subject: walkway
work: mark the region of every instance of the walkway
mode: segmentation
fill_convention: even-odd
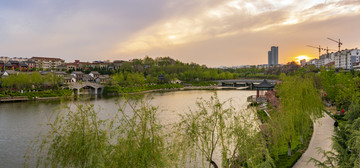
[[[321,158],[322,156],[317,153],[317,149],[315,148],[320,147],[328,151],[332,149],[332,142],[331,138],[334,133],[333,130],[334,128],[333,123],[334,125],[334,120],[325,113],[325,116],[317,121],[314,125],[314,131],[308,148],[302,156],[293,167],[294,168],[315,168],[315,167],[312,161],[307,164],[308,160],[312,157],[318,160],[324,161],[325,160]]]

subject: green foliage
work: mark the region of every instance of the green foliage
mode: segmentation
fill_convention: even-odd
[[[224,108],[226,102],[220,102],[216,94],[208,101],[200,99],[197,103],[198,109],[182,116],[181,120],[177,125],[177,129],[180,134],[179,137],[180,144],[183,144],[182,149],[182,155],[185,160],[191,163],[196,163],[197,154],[200,153],[208,162],[208,166],[220,164],[214,161],[214,153],[217,148],[221,152],[221,157],[222,167],[229,167],[233,166],[237,167],[241,166],[250,167],[273,167],[274,165],[266,147],[264,137],[256,131],[256,121],[250,118],[252,117],[241,112],[235,112],[233,107]]]
[[[21,96],[25,96],[29,98],[30,99],[37,97],[65,97],[72,96],[73,93],[72,90],[64,89],[62,90],[54,90],[36,91],[25,91],[22,93],[18,91],[10,91],[6,93],[4,92],[0,92],[0,97],[5,97],[12,96],[10,97]]]
[[[47,88],[58,89],[59,85],[59,84],[63,82],[63,78],[61,77],[56,76],[55,74],[51,73],[45,76],[41,76],[39,72],[34,72],[30,74],[26,73],[22,73],[10,75],[4,78],[0,79],[2,83],[1,82],[1,87],[8,90],[14,89],[21,90],[37,90],[41,88]]]
[[[303,152],[296,152],[296,150],[293,150],[294,155],[290,156],[287,154],[283,154],[278,156],[278,158],[280,159],[276,160],[275,164],[277,168],[289,168],[293,167],[293,166],[300,157],[302,156]]]
[[[320,74],[322,81],[321,80],[322,86],[327,95],[328,99],[336,104],[338,110],[343,110],[341,109],[347,110],[350,105],[352,100],[356,95],[359,90],[359,77],[355,77],[349,72],[345,72],[337,73],[336,74],[334,70],[328,70],[330,71],[323,70]]]
[[[178,79],[182,81],[186,81],[190,82],[195,81],[202,81],[221,80],[226,79],[249,78],[269,78],[273,79],[278,78],[278,74],[269,73],[265,74],[265,69],[261,68],[256,68],[255,66],[248,68],[242,68],[234,69],[230,68],[226,69],[209,68],[204,65],[201,65],[193,63],[184,63],[173,59],[169,57],[160,57],[153,59],[149,57],[145,57],[144,59],[135,59],[130,62],[124,62],[119,68],[114,71],[104,72],[98,72],[102,73],[113,74],[115,75],[119,73],[123,75],[124,80],[118,80],[119,76],[115,77],[117,82],[124,81],[126,86],[127,76],[129,74],[131,75],[136,74],[140,75],[135,79],[140,79],[139,77],[146,79],[145,83],[156,83],[160,82],[158,76],[161,74],[165,75],[165,82],[168,82],[174,79]]]
[[[50,90],[34,92],[27,92],[22,95],[24,95],[30,98],[37,97],[67,97],[72,95],[73,94],[72,90],[64,89],[62,90]]]
[[[353,99],[348,111],[345,113],[345,117],[343,117],[347,120],[339,124],[339,130],[335,130],[335,135],[333,138],[334,144],[333,142],[333,147],[338,154],[336,156],[338,163],[338,167],[360,167],[360,158],[359,160],[360,152],[360,114],[359,116],[360,110],[360,98],[358,97]]]
[[[263,123],[267,123],[268,119],[269,121],[269,116],[267,114],[264,110],[257,110],[257,115],[261,122]]]
[[[168,162],[170,162],[168,155],[169,151],[165,148],[165,136],[162,131],[163,127],[157,118],[157,108],[148,104],[148,102],[143,101],[138,105],[127,100],[119,105],[120,116],[119,121],[120,125],[115,131],[119,133],[116,136],[117,140],[117,144],[110,146],[115,149],[110,156],[109,167],[169,167]],[[133,114],[129,115],[125,109],[128,104]]]
[[[272,137],[270,140],[270,147],[274,158],[277,158],[278,156],[283,154],[284,149],[287,145],[288,151],[288,155],[292,155],[292,150],[299,144],[305,144],[304,140],[307,134],[311,134],[311,128],[314,121],[323,116],[322,107],[322,102],[320,97],[320,93],[314,86],[312,78],[297,76],[287,76],[282,73],[281,78],[282,83],[276,87],[278,96],[279,96],[281,103],[278,109],[272,113],[269,122],[270,131],[268,137]]]
[[[73,112],[69,107],[65,107],[66,111],[64,114],[60,109],[57,113],[54,121],[47,124],[48,126],[48,132],[40,137],[34,142],[34,146],[38,145],[39,149],[35,154],[37,158],[37,167],[103,167],[106,163],[106,148],[110,139],[110,135],[108,129],[109,123],[104,120],[99,119],[92,105],[83,104],[78,104]],[[26,158],[32,157],[29,153]]]
[[[173,160],[168,157],[170,152],[165,147],[165,136],[162,132],[163,127],[159,122],[157,118],[157,108],[150,105],[142,100],[139,105],[138,101],[130,101],[124,98],[119,104],[118,113],[110,119],[100,119],[97,112],[94,109],[94,105],[77,103],[74,109],[67,106],[59,109],[55,114],[55,119],[47,124],[47,132],[39,136],[32,144],[28,150],[26,156],[26,164],[33,158],[37,158],[37,163],[36,167],[169,167],[168,163]],[[130,115],[127,110],[131,111]]]
[[[148,85],[128,87],[114,86],[105,86],[104,89],[104,94],[115,93],[130,93],[146,91],[150,90],[163,89],[169,89],[180,88],[184,87],[180,84],[160,84],[156,85]]]
[[[204,81],[190,81],[185,83],[190,84],[193,86],[207,86],[216,85],[217,83],[218,82]]]
[[[327,151],[319,150],[326,158],[325,162],[320,162],[314,159],[311,160],[316,163],[320,167],[360,167],[360,158],[359,160],[360,152],[360,128],[360,111],[359,82],[358,72],[341,72],[336,74],[334,71],[321,71],[322,83],[323,88],[326,92],[328,97],[336,105],[338,110],[345,109],[345,116],[333,116],[339,121],[339,125],[338,129],[335,129],[335,134],[333,137],[333,148],[336,152]]]
[[[0,92],[0,97],[7,97],[7,94],[3,91]]]

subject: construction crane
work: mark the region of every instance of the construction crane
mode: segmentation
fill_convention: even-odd
[[[307,45],[307,47],[317,48],[319,52],[319,58],[321,54],[321,50],[324,50],[324,48],[321,48],[320,44],[319,47],[311,46],[312,45]]]
[[[328,46],[325,50],[325,48],[322,49],[326,51],[328,57],[329,54],[329,51],[336,51],[338,50],[329,49]]]
[[[331,38],[326,38],[334,42],[338,43],[338,49],[339,47],[338,51],[342,50],[340,48],[342,47],[340,46],[344,44],[339,40],[341,39],[338,39],[338,41]]]
[[[319,45],[319,47],[312,46],[310,45],[306,45],[309,47],[315,48],[319,50],[319,58],[321,55],[321,50],[326,51],[327,56],[328,58],[329,52],[330,51],[337,51],[335,50],[327,48],[329,47],[323,48]]]

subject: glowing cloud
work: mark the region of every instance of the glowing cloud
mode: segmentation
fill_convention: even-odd
[[[117,53],[133,53],[142,52],[156,48],[167,48],[189,43],[216,38],[219,38],[236,35],[240,33],[264,31],[271,28],[299,24],[306,21],[323,20],[333,17],[337,17],[343,15],[360,14],[360,6],[349,3],[344,5],[338,0],[329,0],[325,3],[322,1],[306,0],[298,4],[296,0],[274,1],[269,0],[261,1],[230,0],[202,12],[197,12],[190,16],[170,18],[159,24],[155,24],[139,32],[124,42],[117,45]],[[283,14],[277,15],[280,11]]]

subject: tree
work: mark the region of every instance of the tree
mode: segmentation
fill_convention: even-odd
[[[176,159],[170,157],[172,152],[165,147],[165,136],[162,131],[163,127],[160,123],[157,117],[157,108],[148,104],[144,99],[129,99],[125,98],[119,101],[119,108],[117,114],[108,119],[101,119],[92,104],[82,103],[77,102],[74,109],[66,106],[55,111],[55,119],[46,124],[47,132],[38,136],[26,152],[26,162],[26,166],[33,157],[37,159],[37,163],[36,167],[169,167],[170,162],[176,162]]]
[[[205,159],[208,163],[208,167],[217,167],[219,166],[214,159],[214,154],[217,150],[221,155],[221,162],[222,167],[238,167],[242,166],[249,167],[273,167],[273,161],[268,152],[264,138],[257,130],[257,123],[255,119],[243,112],[235,112],[232,106],[225,108],[229,102],[220,102],[216,94],[209,99],[209,101],[201,99],[196,103],[198,107],[196,111],[192,111],[188,114],[182,115],[181,121],[176,125],[179,133],[178,138],[182,147],[181,151],[184,159],[189,159],[188,162],[193,162],[193,158],[198,158],[198,153],[205,157]]]
[[[287,76],[282,73],[281,78],[282,83],[277,87],[277,93],[280,98],[280,108],[276,114],[271,118],[270,123],[272,129],[275,137],[276,138],[275,142],[279,145],[286,142],[288,146],[288,155],[291,155],[292,144],[295,139],[293,138],[299,137],[300,142],[303,143],[303,135],[308,133],[310,127],[314,121],[323,116],[322,107],[322,102],[320,97],[320,93],[314,86],[313,81],[309,78],[304,78],[297,76]]]

